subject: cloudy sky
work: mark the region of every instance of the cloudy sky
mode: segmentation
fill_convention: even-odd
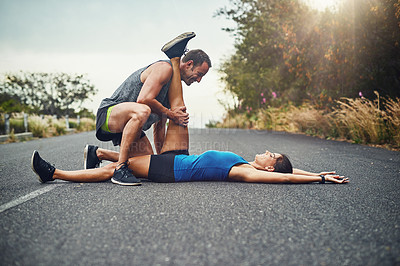
[[[184,86],[184,98],[190,114],[192,127],[201,127],[210,120],[217,120],[221,118],[225,110],[216,99],[230,100],[222,93],[223,85],[219,81],[218,68],[223,59],[233,53],[234,38],[220,28],[234,26],[233,22],[226,20],[222,17],[213,17],[217,9],[230,5],[229,0],[205,0],[199,1],[177,0],[114,0],[0,0],[0,73],[19,71],[60,72],[75,74],[86,74],[99,91],[85,106],[95,112],[101,100],[110,96],[113,92],[132,72],[157,60],[166,58],[160,49],[164,43],[183,32],[193,31],[198,35],[189,42],[188,49],[201,48],[209,54],[213,63],[212,68],[200,84],[193,84],[189,87]],[[330,2],[336,0],[305,0],[318,3]]]
[[[224,85],[219,82],[218,67],[222,59],[232,53],[234,40],[229,34],[221,30],[222,27],[233,26],[232,22],[213,16],[216,10],[229,4],[229,0],[208,0],[196,1],[173,0],[169,1],[153,0],[142,1],[132,0],[101,1],[89,0],[70,0],[66,1],[52,0],[0,0],[0,73],[18,71],[38,71],[49,72],[86,73],[99,92],[86,106],[91,110],[96,111],[101,99],[107,97],[135,70],[157,60],[167,58],[160,50],[163,44],[182,32],[193,31],[198,35],[189,42],[189,49],[201,48],[209,54],[212,60],[213,67],[200,84],[193,84],[189,87],[184,86],[184,96],[191,118],[191,126],[203,126],[209,119],[220,119],[225,110],[216,100],[224,97],[222,91]]]

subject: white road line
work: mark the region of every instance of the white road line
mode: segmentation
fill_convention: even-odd
[[[49,185],[43,188],[39,189],[21,197],[4,204],[0,206],[0,213],[5,211],[11,208],[30,200],[40,195],[50,191],[57,187],[63,185],[61,184],[55,184],[53,185]]]

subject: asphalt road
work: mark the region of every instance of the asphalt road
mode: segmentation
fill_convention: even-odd
[[[267,149],[288,154],[295,167],[311,171],[334,170],[350,178],[351,183],[346,185],[318,184],[296,185],[282,185],[217,182],[207,182],[168,184],[145,182],[139,187],[122,187],[108,182],[84,184],[58,181],[50,184],[40,184],[30,168],[30,158],[33,150],[37,149],[43,157],[61,169],[70,170],[81,169],[83,164],[83,149],[86,143],[98,144],[105,148],[113,148],[109,144],[96,142],[93,132],[36,140],[23,143],[0,145],[0,265],[400,265],[400,153],[372,147],[275,132],[239,130],[196,129],[191,131],[191,153],[200,153],[208,149],[229,150],[237,153],[248,160],[252,160],[254,155]]]

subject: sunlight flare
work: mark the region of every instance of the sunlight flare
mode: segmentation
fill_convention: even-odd
[[[327,9],[333,9],[337,8],[338,5],[341,0],[303,0],[304,2],[312,8],[321,11],[323,11]]]

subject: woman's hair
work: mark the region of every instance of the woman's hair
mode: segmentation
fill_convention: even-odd
[[[293,168],[291,163],[287,155],[283,154],[282,153],[282,157],[279,157],[276,162],[274,166],[274,172],[287,173],[293,173]]]
[[[197,50],[191,50],[182,58],[182,62],[187,62],[190,60],[194,61],[193,62],[193,67],[195,67],[201,65],[205,62],[207,63],[209,68],[211,68],[211,61],[208,55],[203,51],[199,49],[195,49]]]

